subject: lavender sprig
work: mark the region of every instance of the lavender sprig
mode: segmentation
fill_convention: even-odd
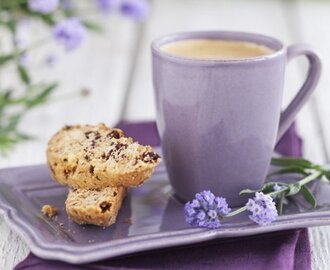
[[[221,220],[234,216],[246,211],[250,212],[249,217],[252,221],[260,225],[267,225],[276,220],[277,216],[282,214],[283,204],[286,199],[301,192],[306,201],[310,203],[315,209],[317,202],[313,194],[306,184],[325,178],[330,182],[330,171],[323,166],[311,162],[305,159],[295,158],[277,158],[272,160],[272,164],[282,168],[271,175],[293,173],[298,173],[304,176],[302,179],[293,183],[273,182],[266,183],[261,189],[257,190],[244,189],[238,194],[254,194],[254,197],[249,199],[247,203],[242,207],[231,212],[225,198],[217,197],[209,191],[205,191],[196,194],[195,199],[191,202],[186,203],[184,209],[186,220],[190,225],[215,229],[221,227]],[[214,202],[222,201],[218,204]]]
[[[188,223],[194,226],[205,227],[213,229],[219,228],[221,225],[221,221],[225,215],[229,213],[231,209],[229,208],[225,198],[220,197],[216,197],[212,192],[208,191],[204,191],[196,194],[194,199],[190,202],[186,202],[184,209],[186,220]]]
[[[261,192],[256,192],[254,198],[249,200],[244,207],[242,207],[232,212],[227,203],[225,198],[221,197],[216,197],[211,191],[205,191],[196,194],[194,199],[190,202],[187,202],[184,207],[184,211],[186,222],[193,226],[204,227],[212,229],[217,229],[221,227],[221,221],[225,218],[231,217],[246,211],[250,212],[249,218],[254,222],[261,225],[267,225],[274,221],[278,215],[273,198],[270,196]]]

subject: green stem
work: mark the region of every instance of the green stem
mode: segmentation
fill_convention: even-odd
[[[299,182],[300,186],[305,185],[308,183],[318,179],[318,178],[322,176],[323,173],[319,171],[318,171],[311,174],[297,182],[298,184]],[[282,194],[290,188],[283,186],[283,188],[277,191],[275,191],[267,194],[275,198],[277,195]]]
[[[297,182],[300,183],[300,185],[304,185],[317,179],[322,176],[323,172],[319,171],[315,172],[312,174],[306,177],[299,181]]]
[[[322,176],[323,173],[319,171],[310,174],[310,175],[297,182],[298,183],[301,185],[305,185],[308,183],[318,179],[318,178]],[[266,194],[273,197],[274,199],[277,195],[281,194],[284,195],[285,193],[289,188],[284,186],[283,187],[283,188],[277,191],[276,191]],[[248,207],[244,206],[240,208],[232,212],[223,217],[231,217],[241,213],[247,210],[247,208]]]
[[[34,42],[27,47],[22,50],[24,51],[28,51],[33,50],[51,41],[51,36],[47,36],[43,38],[35,42]]]
[[[28,3],[27,2],[27,0],[10,0],[4,3],[0,4],[0,8],[11,8],[19,6],[22,4]]]
[[[290,188],[287,187],[283,187],[283,188],[277,191],[271,192],[272,193],[267,193],[267,195],[272,196],[274,198],[278,195],[284,193]]]
[[[229,217],[234,216],[245,211],[246,211],[247,207],[245,206],[243,207],[242,207],[234,211],[229,213],[230,214],[225,215],[224,217]]]

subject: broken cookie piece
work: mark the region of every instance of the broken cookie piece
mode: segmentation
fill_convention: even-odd
[[[50,218],[51,218],[57,215],[57,210],[55,206],[51,205],[43,205],[41,209],[41,213],[46,216]]]
[[[103,124],[97,125],[80,125],[65,127],[53,136],[49,142],[47,152],[47,160],[52,174],[52,178],[61,184],[66,185],[74,189],[80,188],[85,189],[99,189],[107,187],[115,187],[119,186],[130,187],[138,186],[151,176],[155,168],[160,162],[160,157],[153,151],[152,147],[142,145],[135,141],[130,137],[126,137],[122,130],[115,128],[109,128]]]
[[[109,187],[98,190],[82,189],[70,189],[67,199],[65,203],[67,213],[72,220],[79,224],[93,224],[99,226],[109,226],[116,222],[116,218],[119,210],[121,206],[126,193],[126,188],[122,187],[112,188]]]

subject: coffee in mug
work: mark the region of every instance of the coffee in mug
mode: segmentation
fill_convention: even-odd
[[[216,39],[189,39],[185,40],[181,40],[176,42],[165,44],[159,49],[164,52],[175,56],[194,59],[208,60],[212,59],[219,60],[232,60],[237,59],[257,57],[271,54],[275,51],[263,45],[245,41],[224,40]]]

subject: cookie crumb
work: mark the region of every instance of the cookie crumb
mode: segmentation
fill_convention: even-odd
[[[130,225],[132,225],[132,220],[129,216],[129,218],[125,218],[124,221],[124,223],[126,223]]]
[[[50,218],[51,218],[57,215],[57,211],[56,207],[52,205],[46,205],[48,204],[44,205],[43,205],[41,209],[42,214]]]

